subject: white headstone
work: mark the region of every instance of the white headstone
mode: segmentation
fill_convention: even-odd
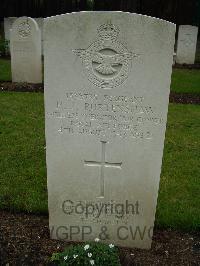
[[[12,26],[14,22],[17,18],[18,17],[7,17],[9,18],[4,18],[4,35],[6,40],[9,41],[10,39],[10,31],[12,28]]]
[[[36,22],[31,18],[25,17],[21,17],[14,22],[13,25],[10,36],[11,61],[12,79],[13,82],[21,82],[38,83],[42,83],[42,70],[41,47],[41,33],[39,28]]]
[[[15,17],[6,17],[8,18],[4,18],[4,29],[5,39],[8,41],[10,41],[10,31],[12,28],[13,23],[19,18]],[[34,18],[34,19],[37,23],[39,28],[41,31],[41,37],[42,53],[43,51],[43,23],[44,19],[42,18]]]
[[[181,25],[180,27],[179,25],[178,40],[177,49],[176,62],[180,64],[194,64],[195,60],[196,48],[197,43],[198,27],[194,26],[186,25]]]
[[[173,59],[175,25],[166,21],[146,16],[120,12],[81,12],[52,17],[45,19],[44,29],[45,102],[48,186],[49,221],[52,238],[79,241],[93,240],[97,237],[109,243],[125,246],[143,248],[150,248],[158,192],[167,116],[170,81]]]
[[[34,18],[35,22],[36,21],[41,32],[41,40],[42,54],[43,56],[43,28],[44,18]]]

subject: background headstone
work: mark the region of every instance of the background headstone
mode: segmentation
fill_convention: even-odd
[[[41,46],[41,33],[39,28],[36,22],[31,18],[25,17],[21,17],[14,22],[10,34],[11,63],[12,79],[13,82],[21,82],[38,83],[42,83],[42,69]]]
[[[140,15],[120,12],[82,12],[47,18],[44,23],[44,38],[45,100],[48,188],[49,220],[51,238],[78,241],[93,240],[97,237],[109,243],[125,246],[143,248],[150,248],[156,208],[166,125],[171,72],[173,60],[175,25],[166,21]]]
[[[14,22],[17,18],[18,17],[7,17],[9,18],[4,18],[4,31],[5,39],[8,41],[10,41],[10,31],[12,28],[12,26]]]
[[[179,28],[178,34],[177,53],[176,58],[176,62],[180,64],[194,64],[195,60],[196,49],[197,43],[198,27],[189,25],[180,25]]]
[[[7,17],[9,18],[4,18],[4,35],[6,40],[9,41],[10,41],[10,31],[12,28],[13,23],[19,18],[15,17]],[[39,29],[40,27],[41,35],[41,39],[42,53],[43,55],[43,23],[44,19],[42,18],[32,18],[37,22]]]
[[[4,37],[6,41],[8,41],[7,47],[8,51],[9,54],[10,52],[10,31],[12,28],[12,26],[14,22],[17,18],[18,17],[7,17],[9,18],[4,18]]]
[[[36,21],[41,32],[41,42],[42,56],[43,54],[43,28],[44,18],[34,18],[35,22]]]

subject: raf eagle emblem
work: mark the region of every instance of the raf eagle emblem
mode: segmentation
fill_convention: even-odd
[[[81,58],[84,69],[88,78],[95,86],[106,89],[110,89],[120,85],[127,79],[131,66],[132,59],[139,55],[128,51],[128,49],[121,43],[117,41],[117,38],[119,33],[119,29],[115,26],[109,23],[100,26],[98,30],[98,39],[93,43],[86,49],[77,49],[72,51]]]

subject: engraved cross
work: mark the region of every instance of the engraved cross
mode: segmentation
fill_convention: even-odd
[[[84,160],[84,164],[87,166],[93,166],[100,167],[100,196],[98,197],[103,198],[104,196],[105,185],[104,182],[105,175],[104,173],[105,167],[111,167],[121,169],[122,162],[120,163],[107,162],[106,159],[106,141],[101,141],[102,145],[101,156],[101,160],[100,162],[96,161],[88,161]]]

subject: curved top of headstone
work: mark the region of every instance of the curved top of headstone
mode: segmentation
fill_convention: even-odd
[[[61,18],[70,15],[86,15],[84,14],[91,15],[96,15],[94,16],[102,15],[100,16],[104,15],[108,16],[109,15],[116,14],[122,16],[134,16],[142,19],[143,18],[147,20],[158,21],[165,23],[166,23],[170,24],[175,25],[175,24],[166,20],[160,19],[161,18],[151,17],[151,16],[134,13],[119,11],[82,11],[78,12],[74,12],[57,15],[44,18],[45,21],[52,20],[57,18]]]
[[[44,45],[50,35],[45,33],[48,31],[49,32],[59,28],[61,31],[65,28],[66,33],[72,31],[72,27],[76,27],[77,36],[81,37],[87,32],[93,33],[95,27],[101,24],[110,23],[112,24],[114,19],[116,25],[120,26],[121,30],[121,35],[123,38],[123,32],[126,32],[129,28],[129,35],[135,34],[136,35],[140,34],[141,35],[148,32],[148,35],[152,35],[156,38],[161,40],[161,43],[164,39],[166,44],[171,41],[167,38],[165,38],[165,34],[167,36],[170,31],[174,32],[176,26],[174,23],[164,20],[144,15],[133,13],[118,11],[83,11],[79,12],[75,12],[69,13],[48,17],[44,19],[44,26],[43,30],[44,34]],[[55,39],[61,37],[59,33],[60,31],[55,30]],[[76,24],[79,19],[85,22]]]
[[[35,32],[39,31],[39,28],[37,23],[33,18],[27,17],[21,17],[17,19],[16,19],[14,23],[13,24],[12,29],[10,31],[21,39],[27,39]]]

